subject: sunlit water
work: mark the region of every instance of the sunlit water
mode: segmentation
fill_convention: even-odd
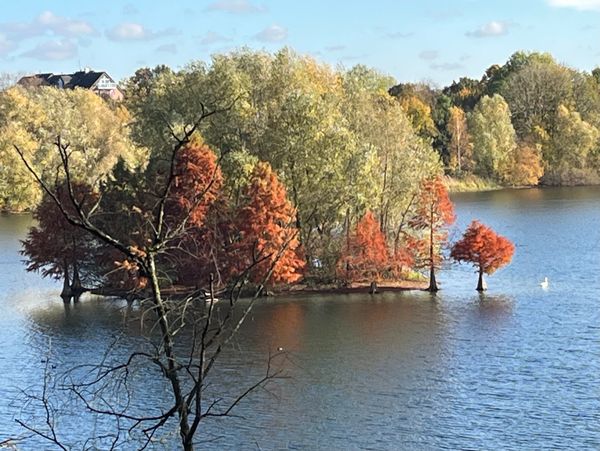
[[[374,296],[319,296],[270,299],[257,306],[233,347],[223,357],[215,385],[224,392],[234,394],[259,378],[268,354],[281,346],[290,353],[284,369],[289,377],[248,398],[235,412],[245,417],[206,422],[199,437],[205,449],[272,449],[475,450],[600,449],[600,188],[574,188],[494,192],[455,196],[459,231],[475,217],[516,242],[516,254],[512,265],[488,278],[489,291],[481,297],[475,292],[476,274],[466,265],[440,272],[442,290],[435,298],[425,293],[386,294]],[[81,363],[94,363],[119,333],[129,338],[116,350],[124,354],[142,342],[135,310],[120,302],[86,299],[66,310],[58,295],[59,285],[25,272],[18,253],[18,240],[25,235],[29,217],[0,217],[0,439],[24,434],[14,420],[22,414],[19,403],[20,389],[40,386],[45,357],[49,355],[57,371]],[[99,425],[84,415],[76,415],[59,425],[65,439],[92,434]],[[147,390],[147,404],[158,403],[167,395],[157,390],[156,375],[150,372],[136,381]],[[40,442],[24,441],[19,449],[44,449]],[[551,281],[548,291],[538,285],[545,276]]]

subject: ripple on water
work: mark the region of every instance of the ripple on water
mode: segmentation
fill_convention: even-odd
[[[487,279],[490,289],[483,297],[475,294],[476,274],[467,266],[455,267],[440,274],[443,290],[435,299],[424,293],[365,296],[319,296],[269,300],[257,307],[233,346],[223,356],[212,381],[213,392],[232,396],[263,373],[267,352],[281,346],[290,352],[285,371],[291,377],[255,394],[236,410],[244,418],[204,424],[202,438],[209,449],[268,449],[477,450],[600,449],[600,264],[600,228],[596,226],[600,211],[600,188],[561,190],[535,190],[462,195],[456,198],[460,229],[477,217],[517,242],[517,252],[512,265]],[[67,309],[56,298],[57,286],[23,273],[17,245],[9,244],[22,236],[23,224],[11,228],[0,217],[0,253],[3,314],[0,318],[0,368],[0,435],[18,431],[13,420],[15,406],[10,403],[18,388],[38,384],[50,336],[53,356],[64,368],[94,358],[121,334],[125,337],[117,349],[120,357],[143,345],[139,323],[126,305],[89,299]],[[139,409],[165,402],[167,393],[156,375],[147,371],[135,379],[142,395],[134,406]],[[93,428],[89,416],[73,417],[69,434]],[[547,275],[551,287],[545,292],[538,284]]]

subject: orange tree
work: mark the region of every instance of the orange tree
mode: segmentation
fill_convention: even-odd
[[[435,270],[441,262],[441,249],[447,239],[447,227],[454,223],[455,219],[453,204],[449,198],[448,191],[440,176],[432,179],[424,180],[421,185],[420,191],[416,201],[416,206],[414,214],[410,221],[410,225],[416,230],[422,232],[423,236],[413,245],[419,266],[429,268],[430,276],[428,291],[434,292],[439,291],[435,276]]]
[[[176,216],[176,224],[184,218],[186,225],[200,227],[204,224],[208,211],[219,196],[223,183],[223,177],[215,154],[207,145],[192,141],[180,151],[176,160],[172,193],[167,206],[167,215]]]
[[[174,248],[166,254],[175,272],[175,279],[180,283],[199,286],[207,283],[211,273],[221,274],[223,256],[223,239],[219,231],[219,217],[227,213],[227,203],[223,196],[223,178],[216,154],[205,144],[192,140],[187,146],[183,147],[177,156],[174,172],[173,188],[166,205],[167,224],[175,224],[185,229]]]
[[[455,243],[451,251],[451,257],[460,262],[466,262],[471,263],[477,267],[479,275],[477,288],[478,292],[486,289],[483,279],[483,274],[491,274],[501,267],[507,265],[511,261],[515,248],[513,243],[506,238],[497,234],[490,228],[477,221],[474,219],[465,232],[461,240]]]
[[[362,280],[376,280],[380,278],[381,274],[388,266],[388,254],[385,237],[381,230],[379,222],[371,211],[367,211],[360,221],[357,224],[355,232],[348,238],[344,252],[338,262],[338,272],[339,276],[348,282]]]
[[[261,283],[271,271],[270,284],[294,283],[302,277],[305,261],[301,255],[301,251],[297,228],[295,226],[296,212],[287,198],[285,187],[279,180],[269,164],[264,161],[256,164],[249,183],[244,192],[245,203],[234,220],[238,236],[231,248],[229,266],[231,272],[239,274],[247,270],[249,280],[255,283]]]

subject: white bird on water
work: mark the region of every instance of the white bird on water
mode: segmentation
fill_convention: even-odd
[[[543,289],[548,289],[549,285],[549,282],[547,276],[546,278],[545,276],[544,281],[541,282],[540,285],[542,288]]]

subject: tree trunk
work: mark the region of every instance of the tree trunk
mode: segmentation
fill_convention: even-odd
[[[378,287],[376,282],[374,280],[370,285],[369,294],[377,294]]]
[[[63,268],[64,274],[63,284],[63,288],[60,295],[62,299],[66,302],[69,302],[71,298],[72,294],[71,290],[71,286],[69,278],[68,267],[66,264]]]
[[[73,296],[78,297],[82,294],[83,290],[82,291],[82,286],[78,270],[77,264],[75,262],[73,269],[73,280],[71,284],[71,292]]]
[[[434,245],[434,241],[433,208],[433,203],[430,208],[430,242],[429,254],[430,264],[430,280],[429,284],[428,291],[434,293],[439,290],[436,280],[435,275],[435,268]]]
[[[483,272],[480,268],[479,272],[478,283],[477,287],[477,291],[483,291],[487,289],[487,286],[483,278]]]
[[[185,399],[178,372],[178,366],[175,353],[172,333],[167,316],[167,311],[162,296],[159,284],[154,255],[150,254],[148,257],[148,275],[150,279],[155,309],[162,337],[162,343],[167,361],[165,374],[171,383],[172,393],[175,399],[175,403],[178,407],[179,425],[179,432],[184,451],[193,451],[193,436],[190,432],[189,415],[189,407]]]
[[[430,268],[430,277],[429,286],[427,290],[427,291],[435,293],[435,292],[439,291],[439,288],[436,281],[434,264],[433,266],[433,263]]]

